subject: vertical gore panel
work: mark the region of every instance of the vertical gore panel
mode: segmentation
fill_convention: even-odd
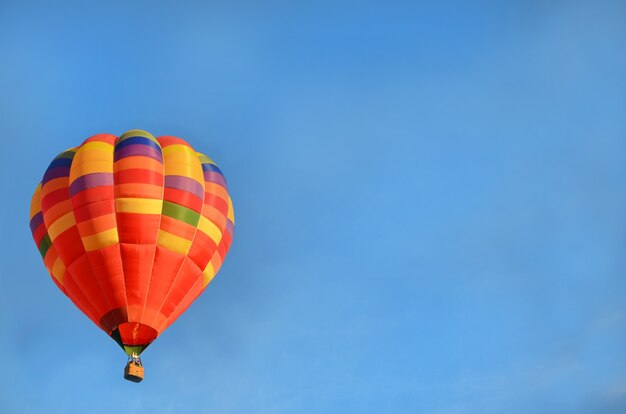
[[[116,137],[109,134],[99,134],[91,137],[84,142],[75,154],[70,173],[70,192],[72,196],[72,203],[82,243],[92,271],[96,276],[97,286],[93,286],[92,293],[103,296],[108,306],[103,323],[117,325],[126,321],[126,300],[125,283],[119,244],[115,208],[113,169],[114,144]]]
[[[186,257],[178,273],[175,281],[170,288],[168,292],[167,297],[158,313],[153,323],[153,326],[160,327],[164,325],[169,317],[180,304],[191,288],[197,280],[202,278],[202,270],[194,263]]]
[[[156,245],[120,243],[121,252],[126,280],[126,288],[128,300],[128,317],[129,321],[138,321],[140,320],[146,297],[156,251]]]
[[[42,186],[40,182],[31,199],[30,218],[30,226],[34,241],[43,254],[44,264],[46,268],[51,276],[53,281],[65,295],[95,323],[98,324],[98,315],[93,305],[85,297],[83,293],[75,284],[71,276],[66,277],[67,272],[65,264],[52,244],[49,237],[43,218],[43,214],[41,210],[41,190]],[[47,246],[41,246],[45,238]]]
[[[143,320],[149,325],[153,325],[160,312],[186,258],[195,236],[202,208],[204,191],[204,183],[201,164],[192,147],[182,139],[174,137],[159,137],[157,139],[161,145],[165,172],[163,202],[159,232],[157,243],[157,252]]]
[[[206,190],[201,218],[200,218],[197,232],[181,272],[181,276],[177,280],[160,313],[161,316],[157,322],[157,330],[161,332],[180,316],[202,292],[218,270],[229,247],[232,237],[234,214],[231,201],[227,193],[226,182],[218,166],[209,158],[203,154],[196,153],[201,163]],[[225,199],[208,192],[214,190],[214,186],[219,186],[222,190],[218,191]],[[225,203],[225,207],[216,208],[216,203]],[[196,269],[203,270],[198,273]]]
[[[54,159],[44,174],[39,195],[42,212],[43,225],[50,230],[42,239],[43,247],[47,247],[46,254],[53,254],[52,249],[58,256],[62,265],[55,261],[53,271],[63,274],[63,285],[68,295],[87,316],[96,322],[107,310],[106,303],[98,296],[93,297],[88,294],[91,285],[96,282],[95,277],[91,272],[76,272],[71,269],[85,254],[73,214],[70,196],[70,180],[71,166],[75,157],[76,149],[73,148],[62,153]],[[42,245],[39,251],[43,253]],[[104,329],[97,321],[96,323]]]
[[[132,130],[122,135],[115,141],[114,158],[115,206],[119,238],[121,245],[121,255],[125,278],[128,307],[128,320],[137,322],[141,320],[142,312],[147,296],[155,255],[162,210],[164,177],[162,149],[158,141],[146,131]]]
[[[217,273],[230,247],[234,230],[234,224],[229,218],[226,232],[213,256],[203,272],[203,277],[197,279],[189,289],[187,294],[182,300],[176,309],[167,319],[163,324],[158,326],[157,330],[162,333],[168,327],[190,306],[205,289]],[[233,214],[230,216],[234,218]]]
[[[142,323],[152,326],[152,322],[156,317],[165,296],[176,275],[184,260],[185,256],[181,254],[173,252],[161,246],[157,246],[153,269],[146,304],[144,308]]]

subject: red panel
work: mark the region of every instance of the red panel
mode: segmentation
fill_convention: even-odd
[[[123,213],[117,213],[117,223],[120,243],[156,244],[161,216],[153,214]]]
[[[185,256],[170,251],[160,246],[157,246],[154,264],[148,293],[142,323],[150,325],[157,315],[165,299],[167,292],[184,260]]]
[[[47,231],[47,230],[44,224],[42,223],[43,224],[39,225],[33,234],[33,238],[37,246],[39,246],[42,238],[46,235]]]
[[[128,169],[115,172],[115,184],[141,183],[148,184],[162,185],[164,180],[163,174],[149,169],[139,168],[134,169]],[[141,166],[138,162],[138,167]]]
[[[140,245],[121,243],[120,246],[125,279],[126,279],[126,290],[128,301],[128,321],[139,321],[141,317],[142,308],[148,289],[152,267],[156,249],[156,245]]]
[[[85,300],[90,302],[94,310],[95,319],[99,321],[101,317],[111,310],[103,294],[95,274],[92,270],[90,263],[86,255],[83,255],[79,258],[67,268],[66,277],[64,280],[64,284],[69,293],[78,299],[81,296],[76,293],[81,290],[84,295]],[[97,322],[105,331],[109,331],[115,326],[110,324],[102,325]],[[88,311],[87,306],[84,302],[79,308],[85,313]]]
[[[62,233],[54,240],[53,244],[66,266],[72,263],[84,254],[84,248],[80,236],[76,227],[72,226]]]
[[[74,208],[78,208],[88,203],[92,203],[104,200],[111,199],[114,197],[114,191],[112,185],[107,185],[105,186],[100,186],[86,189],[79,192],[72,196],[72,204]]]
[[[52,280],[59,289],[76,305],[76,304],[75,300],[71,298],[67,292],[67,291],[63,285],[61,285],[55,277],[51,277]]]
[[[188,255],[189,257],[199,268],[204,269],[208,263],[210,259],[216,250],[217,247],[214,241],[208,236],[204,233],[199,230],[196,234]]]
[[[232,239],[232,237],[228,231],[225,231],[223,234],[222,239],[219,245],[217,250],[222,259],[224,259],[230,246]]]
[[[191,148],[191,145],[184,140],[180,138],[173,136],[158,136],[157,140],[163,148],[168,146],[175,145],[184,145]]]
[[[140,183],[133,183],[121,184],[115,183],[115,198],[137,198],[158,199],[162,199],[163,193],[163,189],[161,185],[152,185]]]
[[[205,204],[209,205],[213,207],[226,217],[228,213],[228,203],[226,200],[215,194],[210,192],[205,192]]]
[[[69,190],[67,186],[65,187],[51,192],[45,196],[41,200],[41,204],[42,210],[48,209],[58,203],[68,199],[69,197]]]
[[[203,276],[196,279],[193,285],[189,290],[179,305],[169,317],[161,326],[157,326],[157,330],[161,333],[181,316],[198,297],[204,290],[203,285]]]
[[[100,284],[102,290],[102,294],[106,299],[110,311],[122,308],[126,309],[126,297],[124,276],[119,243],[86,253],[91,265],[92,270]],[[124,321],[118,321],[119,324]]]
[[[158,315],[152,325],[156,327],[163,325],[168,317],[172,314],[195,283],[199,278],[202,279],[202,270],[187,258],[184,262],[166,298]]]
[[[75,305],[80,310],[97,325],[99,325],[99,315],[93,303],[89,300],[87,298],[85,294],[76,283],[74,275],[67,268],[63,276],[63,287],[66,294]]]
[[[203,201],[192,193],[185,191],[177,189],[171,188],[164,188],[164,200],[167,201],[184,206],[197,212],[200,213],[202,210]]]
[[[143,345],[150,344],[158,336],[158,332],[154,329],[146,325],[135,322],[130,322],[128,323],[124,323],[118,326],[118,328],[122,342],[127,345]]]
[[[81,222],[87,220],[110,214],[115,213],[115,201],[111,198],[95,202],[91,202],[80,207],[75,206],[74,211],[75,218],[77,222]]]

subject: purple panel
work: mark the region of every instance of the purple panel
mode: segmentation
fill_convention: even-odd
[[[78,178],[71,184],[70,189],[70,195],[72,196],[79,192],[88,188],[96,187],[98,186],[113,185],[114,181],[112,173],[94,173],[90,174],[87,174]]]
[[[34,233],[37,229],[43,222],[43,215],[41,211],[34,216],[33,217],[30,222],[30,228],[32,233]]]
[[[226,182],[224,178],[220,173],[212,171],[205,171],[204,174],[205,181],[206,181],[218,184],[224,187],[225,188],[227,188]]]
[[[66,166],[60,166],[58,167],[50,168],[46,171],[42,180],[42,184],[44,184],[53,179],[61,177],[68,177],[70,172],[70,167]]]
[[[204,200],[204,190],[201,184],[191,178],[182,176],[166,175],[165,178],[165,187],[169,188],[173,188],[189,192],[197,196],[200,200]]]
[[[229,219],[227,219],[226,224],[226,229],[231,235],[231,237],[234,233],[234,226],[233,222]]]
[[[130,145],[124,146],[120,148],[116,148],[114,155],[114,160],[116,161],[129,156],[145,156],[162,162],[162,156],[161,152],[154,148],[150,146],[141,144],[134,144]]]

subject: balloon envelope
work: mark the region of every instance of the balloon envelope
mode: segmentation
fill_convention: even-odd
[[[129,354],[139,354],[185,311],[202,292],[218,271],[231,244],[234,228],[233,207],[222,172],[210,158],[196,151],[184,140],[171,136],[154,137],[145,131],[131,130],[119,137],[107,134],[94,135],[77,147],[62,152],[50,164],[32,198],[30,216],[31,231],[44,263],[54,282],[84,314],[109,335]]]

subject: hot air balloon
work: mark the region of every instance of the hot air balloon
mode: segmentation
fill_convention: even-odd
[[[137,383],[143,379],[143,368],[139,356],[154,340],[178,318],[204,290],[218,271],[230,247],[234,230],[233,206],[222,172],[210,158],[194,150],[185,140],[172,136],[154,137],[146,131],[131,130],[118,137],[108,134],[98,134],[86,139],[81,145],[62,152],[51,162],[33,196],[30,211],[30,228],[46,268],[57,286],[82,312],[121,346],[128,356],[124,377]]]

